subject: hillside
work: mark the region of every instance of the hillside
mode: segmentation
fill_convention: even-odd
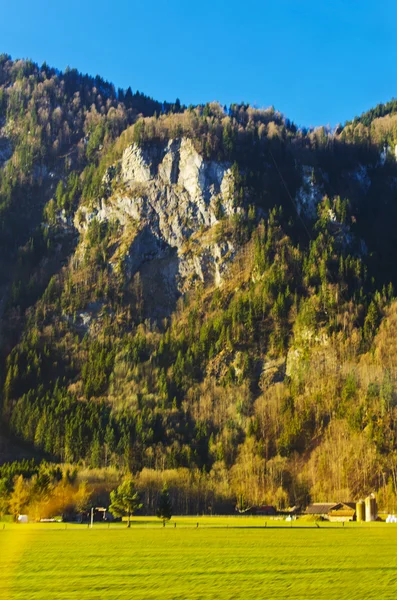
[[[260,110],[246,105],[186,107],[154,100],[69,69],[65,72],[0,56],[0,327],[2,423],[8,450],[15,443],[15,459],[32,456],[93,469],[112,468],[157,486],[163,477],[183,495],[189,486],[195,509],[206,510],[209,496],[213,506],[277,503],[280,507],[322,500],[347,500],[378,489],[380,503],[388,504],[396,495],[397,362],[394,331],[397,326],[395,228],[397,213],[397,124],[394,101],[334,130],[301,130],[274,109]]]

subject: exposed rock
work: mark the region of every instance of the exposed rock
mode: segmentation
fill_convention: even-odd
[[[134,144],[125,150],[121,162],[121,177],[123,181],[131,183],[131,182],[140,183],[149,181],[152,177],[151,169],[152,167],[152,154],[146,151]]]
[[[89,332],[93,329],[100,328],[104,314],[104,305],[100,302],[91,302],[86,306],[84,311],[79,312],[72,315],[65,315],[64,317],[67,322],[73,325],[74,328],[82,334]]]
[[[117,220],[123,230],[134,227],[136,232],[124,258],[125,273],[130,278],[145,265],[146,277],[152,277],[154,267],[146,266],[154,261],[161,261],[162,266],[167,265],[160,278],[168,297],[175,299],[178,293],[186,291],[195,279],[220,285],[226,274],[229,263],[235,252],[233,244],[227,239],[219,240],[211,228],[216,225],[220,214],[230,218],[237,210],[234,205],[234,179],[229,164],[204,160],[196,151],[190,139],[173,139],[164,144],[153,144],[144,148],[134,144],[125,150],[119,165],[108,169],[103,179],[106,197],[100,199],[95,206],[80,208],[75,218],[75,225],[82,233],[93,218],[103,221]]]
[[[146,223],[135,237],[125,258],[126,275],[130,278],[142,267],[142,265],[155,259],[164,258],[170,254],[168,247],[159,236],[154,235],[150,227]]]
[[[318,204],[321,200],[323,198],[324,192],[322,188],[319,184],[315,183],[313,166],[303,165],[302,168],[303,173],[302,176],[302,185],[299,189],[296,195],[296,200],[298,212],[299,214],[303,213],[310,218],[315,218]]]
[[[365,193],[368,192],[369,189],[371,185],[371,180],[368,174],[367,168],[363,165],[359,165],[356,170],[352,173],[353,178],[357,180],[360,185],[360,186]]]
[[[272,360],[268,360],[264,362],[262,370],[259,381],[259,387],[263,390],[272,384],[283,381],[286,373],[286,362],[285,358],[281,357],[281,358]]]
[[[379,162],[380,166],[384,166],[386,162],[387,158],[387,155],[390,149],[390,147],[386,145],[385,145],[380,153],[379,158]]]

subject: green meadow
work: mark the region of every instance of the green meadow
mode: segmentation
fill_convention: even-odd
[[[0,525],[0,599],[152,599],[177,600],[292,599],[397,599],[397,524],[320,524],[319,528],[313,522],[298,521],[291,524],[251,517],[211,518],[180,518],[173,519],[165,528],[154,519],[135,519],[130,530],[123,524],[110,526],[97,524],[91,529],[85,525],[57,524]]]

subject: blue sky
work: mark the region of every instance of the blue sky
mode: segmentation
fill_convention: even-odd
[[[222,104],[243,101],[260,106],[274,106],[300,125],[338,124],[397,94],[397,0],[332,0],[293,0],[195,1],[167,0],[137,1],[70,0],[66,3],[40,0],[0,0],[0,52],[7,52],[14,57],[26,57],[63,69],[68,65],[93,75],[99,74],[121,87],[131,87],[161,100],[173,100],[177,97],[186,104],[219,100]]]

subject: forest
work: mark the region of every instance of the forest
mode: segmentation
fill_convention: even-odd
[[[155,514],[161,491],[167,483],[176,513],[223,512],[265,503],[282,509],[318,501],[344,501],[377,491],[380,506],[391,510],[397,495],[397,336],[395,225],[397,214],[397,119],[395,99],[337,128],[301,129],[273,108],[259,109],[245,104],[185,106],[179,102],[159,102],[131,89],[116,91],[112,84],[67,68],[65,72],[0,55],[0,373],[1,395],[0,494],[3,510],[12,510],[19,496],[33,510],[47,498],[48,517],[59,510],[59,498],[67,493],[79,509],[95,496],[99,502],[127,476],[133,476],[147,512]],[[183,241],[187,248],[197,247],[196,263],[207,240],[234,248],[221,283],[190,277],[174,306],[161,320],[152,316],[143,266],[131,273],[129,250],[141,225],[134,220],[92,218],[82,227],[83,216],[121,196],[133,200],[146,194],[144,185],[131,191],[120,180],[124,154],[131,147],[155,157],[172,140],[189,139],[203,164],[224,166],[233,182],[228,215],[218,200],[211,225],[202,225]]]

